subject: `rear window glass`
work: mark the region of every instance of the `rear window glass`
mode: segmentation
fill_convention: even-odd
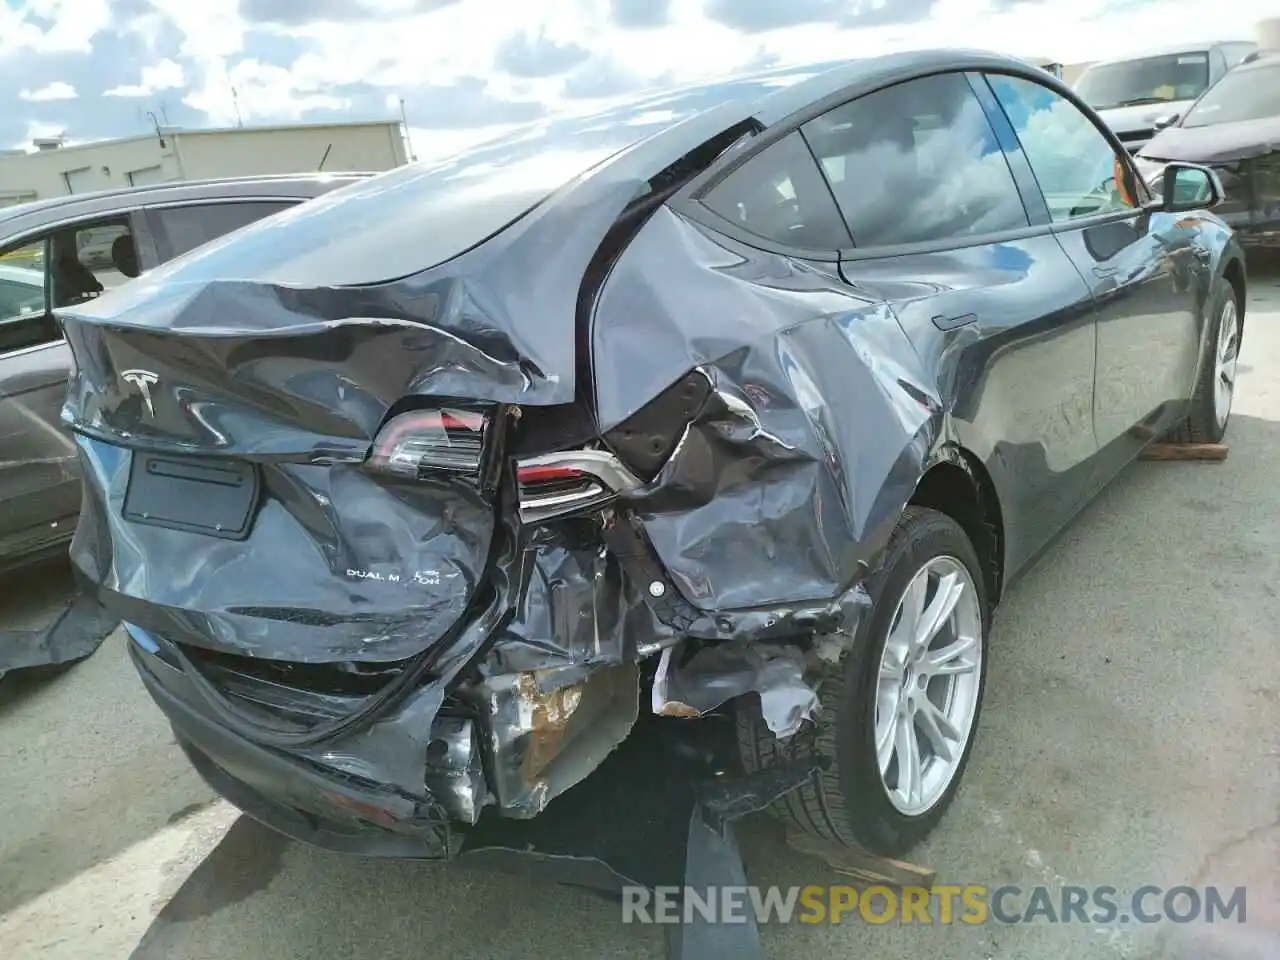
[[[653,92],[602,108],[547,117],[448,159],[418,162],[332,192],[197,249],[154,272],[156,279],[191,281],[243,278],[307,286],[371,284],[414,274],[463,253],[513,222],[567,183],[626,148],[702,113],[732,102],[754,102],[772,92],[812,79],[819,67],[788,67],[758,75]]]

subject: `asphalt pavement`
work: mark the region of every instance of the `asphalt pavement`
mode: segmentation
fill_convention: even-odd
[[[963,789],[941,828],[912,858],[938,871],[938,883],[1133,889],[1146,885],[1248,887],[1247,923],[870,925],[856,918],[837,925],[768,925],[762,931],[767,956],[776,960],[927,956],[934,960],[1183,960],[1280,957],[1280,513],[1280,279],[1254,276],[1228,459],[1223,463],[1141,462],[1128,469],[1013,591],[997,615],[982,726]],[[312,957],[394,960],[476,960],[517,956],[661,958],[664,940],[657,928],[620,924],[618,907],[580,891],[472,870],[335,856],[281,839],[218,801],[185,764],[166,725],[133,676],[117,632],[92,659],[52,676],[11,675],[0,683],[0,957],[81,960],[293,960]],[[776,824],[761,816],[743,825],[743,850],[754,883],[783,885],[842,882],[838,874],[785,848]],[[25,628],[46,619],[70,582],[58,565],[0,582],[0,623]]]

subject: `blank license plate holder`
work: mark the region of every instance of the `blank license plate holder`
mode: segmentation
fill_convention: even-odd
[[[133,522],[233,540],[243,540],[248,534],[259,495],[260,477],[254,464],[238,461],[135,453],[130,468],[130,476],[123,507],[123,517]]]

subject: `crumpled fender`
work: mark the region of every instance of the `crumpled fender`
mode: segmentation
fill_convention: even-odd
[[[783,621],[794,609],[829,603],[846,594],[883,547],[921,477],[945,420],[937,388],[887,304],[866,297],[823,270],[715,237],[669,210],[660,210],[621,256],[600,296],[594,328],[595,369],[612,371],[596,381],[597,411],[604,431],[620,422],[691,369],[701,369],[713,385],[711,395],[655,481],[624,497],[669,575],[692,606],[713,616],[769,608]]]

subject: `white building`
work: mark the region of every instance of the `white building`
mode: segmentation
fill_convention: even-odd
[[[1256,25],[1256,39],[1260,47],[1269,51],[1280,51],[1280,17],[1264,19]]]
[[[174,181],[276,173],[378,171],[390,169],[407,162],[405,135],[399,121],[356,122],[245,127],[199,130],[164,128],[143,136],[65,146],[59,137],[34,141],[35,151],[0,151],[0,206],[114,187]]]

